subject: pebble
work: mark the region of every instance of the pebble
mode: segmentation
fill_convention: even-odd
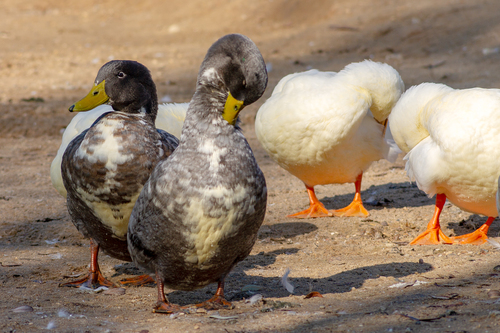
[[[498,272],[500,272],[500,265],[498,265],[494,267],[493,270],[493,271]]]

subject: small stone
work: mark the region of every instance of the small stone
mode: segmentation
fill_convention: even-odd
[[[198,308],[196,311],[196,313],[202,313],[206,314],[207,312],[207,310],[203,308]]]
[[[500,272],[500,265],[498,265],[494,267],[493,270],[493,271],[498,272]]]
[[[419,259],[419,264],[424,264],[424,260],[423,259]]]
[[[195,325],[194,328],[196,330],[200,329],[200,326],[199,325]]]
[[[487,293],[487,294],[489,298],[500,298],[500,291],[498,290],[492,290]]]

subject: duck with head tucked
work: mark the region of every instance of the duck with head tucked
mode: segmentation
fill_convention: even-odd
[[[286,170],[304,182],[309,196],[309,208],[288,216],[297,218],[310,218],[328,216],[355,216],[364,217],[369,215],[361,200],[361,187],[362,175],[372,162],[385,158],[394,161],[399,151],[384,138],[387,118],[404,89],[404,84],[398,72],[392,66],[367,60],[359,63],[351,63],[338,73],[313,70],[287,75],[278,83],[269,99],[262,105],[257,114],[255,124],[257,138],[273,160]],[[314,186],[347,182],[355,184],[355,195],[352,203],[346,207],[332,211],[326,209],[316,196]]]
[[[127,261],[131,261],[127,246],[127,230],[130,214],[144,184],[158,162],[168,157],[177,146],[178,141],[173,135],[155,128],[155,121],[158,109],[156,87],[147,68],[137,61],[119,61],[107,62],[98,72],[94,86],[86,97],[69,108],[73,112],[90,110],[101,104],[108,103],[113,110],[102,114],[91,126],[73,139],[68,145],[63,155],[61,165],[61,176],[67,195],[67,207],[73,222],[77,228],[85,237],[90,238],[91,261],[89,274],[84,279],[63,284],[63,286],[97,288],[101,286],[115,286],[112,282],[103,277],[100,271],[97,257],[100,248],[113,257]]]
[[[389,118],[392,134],[399,147],[406,153],[406,169],[410,178],[416,181],[419,188],[431,197],[436,195],[436,200],[434,214],[427,226],[426,230],[416,237],[410,244],[426,245],[443,243],[482,244],[486,242],[488,230],[498,213],[496,207],[497,180],[500,174],[500,93],[499,89],[472,88],[468,89],[454,89],[443,84],[431,83],[422,83],[407,90],[395,106]],[[447,199],[461,209],[489,217],[479,229],[471,233],[450,238],[441,231],[439,217]]]
[[[224,280],[232,268],[249,254],[255,242],[258,230],[264,218],[267,198],[267,191],[264,177],[238,124],[238,114],[243,108],[259,99],[264,92],[267,84],[267,72],[261,53],[250,39],[242,35],[234,34],[222,37],[209,48],[199,71],[195,93],[190,103],[178,147],[168,159],[160,162],[145,185],[131,215],[128,232],[129,249],[132,258],[137,265],[155,274],[158,288],[158,300],[154,312],[168,313],[178,311],[180,307],[169,302],[164,293],[164,286],[179,290],[194,290],[215,282],[219,284],[213,298],[198,305],[207,308],[232,307],[224,298]]]

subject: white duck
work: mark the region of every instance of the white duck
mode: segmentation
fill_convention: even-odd
[[[76,114],[63,132],[62,142],[54,159],[51,164],[50,170],[51,180],[54,187],[63,197],[66,197],[67,192],[63,184],[61,173],[61,164],[63,155],[68,145],[73,139],[92,125],[98,117],[105,113],[114,111],[111,105],[101,105],[91,110],[84,112],[80,112]],[[179,139],[185,116],[189,103],[167,103],[158,105],[158,113],[155,123],[156,127],[174,135]]]
[[[360,193],[362,174],[372,162],[383,158],[396,157],[384,137],[386,120],[391,110],[404,90],[404,84],[398,72],[389,65],[366,60],[362,62],[350,64],[338,73],[313,70],[288,75],[281,80],[275,88],[271,96],[262,106],[257,113],[255,126],[258,139],[273,160],[286,170],[303,181],[307,189],[311,206],[305,210],[288,216],[302,218],[328,216],[365,216],[370,215],[363,206]],[[329,212],[315,196],[314,186],[318,185],[354,182],[356,190],[353,202],[345,208]]]
[[[399,147],[406,153],[406,167],[409,177],[416,180],[418,187],[431,197],[437,194],[435,212],[425,231],[412,241],[411,244],[436,244],[442,243],[481,244],[486,242],[488,229],[498,213],[496,207],[497,180],[500,174],[500,107],[500,90],[476,88],[457,90],[442,84],[423,83],[409,89],[403,95],[394,108],[389,118],[392,134]],[[472,234],[448,238],[440,229],[439,216],[446,198],[463,210],[488,216],[487,222]]]

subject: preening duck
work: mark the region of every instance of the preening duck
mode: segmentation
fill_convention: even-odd
[[[255,44],[245,36],[234,34],[222,37],[209,48],[199,71],[195,93],[190,103],[178,147],[168,159],[159,163],[144,186],[131,215],[128,232],[129,250],[132,258],[137,265],[157,275],[158,301],[153,311],[167,313],[179,310],[179,306],[169,303],[164,293],[164,286],[179,290],[194,290],[215,282],[219,283],[216,294],[209,300],[198,305],[208,308],[232,307],[224,298],[224,279],[231,269],[249,254],[255,242],[258,230],[264,218],[267,198],[265,179],[237,122],[239,112],[246,106],[256,101],[264,93],[267,83],[267,74],[263,58]]]
[[[91,110],[84,112],[78,112],[72,119],[64,131],[62,137],[62,141],[55,157],[51,164],[50,170],[51,180],[54,187],[63,197],[66,197],[67,193],[62,180],[61,169],[61,164],[63,155],[68,145],[73,139],[91,126],[99,117],[105,113],[114,111],[111,105],[105,104],[98,106]],[[186,112],[189,103],[167,103],[158,105],[158,112],[155,123],[156,128],[160,129],[175,136],[179,139]]]
[[[419,188],[431,197],[436,195],[436,205],[434,214],[425,231],[412,241],[411,244],[437,244],[441,243],[480,244],[486,242],[489,227],[498,213],[496,207],[497,180],[500,174],[500,113],[500,90],[476,88],[457,90],[443,84],[423,83],[409,89],[403,95],[394,108],[389,118],[392,134],[399,147],[406,153],[406,169],[410,178],[415,180]],[[473,233],[449,238],[440,229],[439,216],[447,198],[461,209],[471,212],[488,216],[486,223]]]
[[[271,96],[261,107],[257,113],[255,127],[257,138],[273,160],[286,170],[304,182],[309,196],[310,208],[288,216],[302,218],[328,216],[365,216],[370,215],[363,206],[360,193],[362,174],[372,162],[384,158],[395,159],[397,155],[384,138],[386,119],[404,89],[404,84],[397,70],[386,64],[367,61],[350,64],[338,73],[313,70],[288,75],[281,80],[275,88]],[[355,182],[355,196],[353,202],[343,209],[328,211],[315,195],[314,185]]]
[[[101,286],[113,286],[113,283],[104,278],[100,271],[97,260],[99,249],[116,258],[127,261],[132,261],[128,252],[126,234],[130,215],[136,200],[151,172],[160,160],[167,158],[174,150],[178,143],[176,137],[155,127],[158,105],[155,85],[147,68],[141,64],[134,61],[110,61],[98,71],[94,86],[86,97],[70,107],[70,111],[76,112],[90,110],[103,103],[108,103],[114,110],[101,114],[90,127],[79,134],[68,144],[62,157],[61,168],[62,181],[67,192],[67,207],[74,224],[85,237],[90,238],[91,250],[91,262],[89,275],[80,280],[62,284],[66,286],[95,288]]]

